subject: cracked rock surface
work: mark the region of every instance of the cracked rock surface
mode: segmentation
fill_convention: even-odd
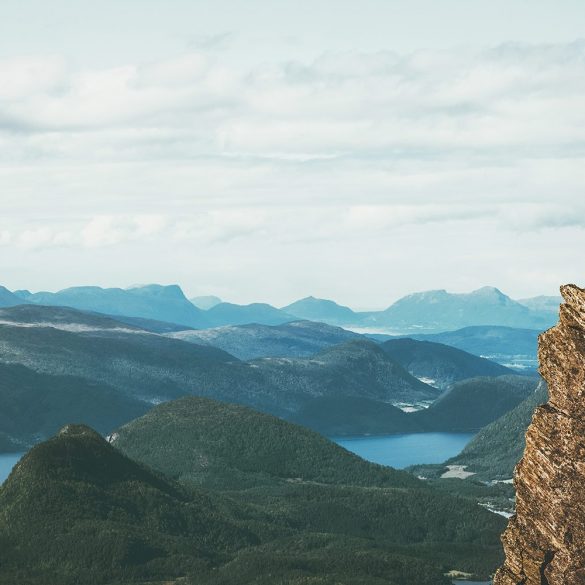
[[[560,288],[565,302],[561,307],[559,323],[539,337],[540,372],[548,383],[549,403],[537,408],[527,432],[524,456],[516,468],[515,483],[517,493],[516,512],[502,537],[506,558],[505,563],[496,573],[494,585],[585,585],[585,290],[573,285],[567,285]]]

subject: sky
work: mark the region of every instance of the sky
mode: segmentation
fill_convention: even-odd
[[[556,293],[561,282],[585,283],[585,3],[581,0],[295,0],[101,0],[2,0],[0,7],[0,283],[11,289],[55,290],[74,285],[128,286],[153,282],[180,284],[189,296],[214,294],[233,302],[265,301],[279,306],[308,295],[333,299],[356,308],[382,308],[409,292],[440,288],[463,293],[490,284],[517,298]]]

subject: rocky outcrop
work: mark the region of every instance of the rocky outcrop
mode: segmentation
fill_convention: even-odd
[[[540,372],[548,383],[550,401],[536,409],[532,422],[527,432],[524,456],[516,468],[515,483],[517,494],[516,514],[511,520],[502,538],[506,555],[505,563],[497,572],[493,585],[585,585],[585,290],[571,284],[560,288],[565,302],[561,307],[559,323],[539,337]]]

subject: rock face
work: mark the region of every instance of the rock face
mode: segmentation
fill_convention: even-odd
[[[506,555],[505,563],[496,574],[494,585],[585,585],[585,290],[568,284],[560,289],[566,303],[561,306],[559,324],[540,336],[539,343],[540,370],[549,387],[549,402],[537,408],[526,436],[526,447],[523,458],[516,468],[517,513],[511,520],[502,538]]]

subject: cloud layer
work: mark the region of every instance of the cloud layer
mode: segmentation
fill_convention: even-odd
[[[371,276],[372,286],[385,291],[358,293],[371,304],[414,288],[494,284],[530,294],[541,286],[531,275],[538,272],[544,293],[560,278],[578,277],[582,267],[571,251],[584,242],[585,126],[585,41],[561,45],[505,45],[482,50],[422,51],[404,55],[389,52],[325,54],[310,63],[292,61],[240,69],[222,62],[221,52],[195,52],[152,64],[126,64],[102,70],[76,68],[59,56],[0,59],[0,254],[16,257],[26,266],[19,268],[7,261],[8,276],[24,286],[26,267],[34,268],[47,253],[57,265],[65,259],[100,264],[95,280],[114,278],[118,270],[103,268],[123,252],[135,260],[140,246],[149,250],[151,266],[132,280],[174,279],[165,262],[168,253],[189,264],[189,252],[196,257],[197,274],[176,270],[195,292],[225,292],[243,300],[252,300],[252,289],[232,280],[261,279],[267,268],[281,279],[287,276],[289,288],[272,285],[272,294],[283,301],[299,292],[335,295],[336,286],[347,302],[359,303],[357,285],[344,287],[339,282],[377,264],[359,255],[378,254],[379,273]],[[548,257],[571,237],[570,250],[562,259]],[[64,272],[53,276],[50,285],[69,284]],[[214,268],[213,259],[231,270],[233,278]],[[533,258],[548,262],[537,271]],[[386,275],[401,272],[400,283]],[[519,269],[503,267],[506,258]],[[346,261],[333,258],[332,249]],[[466,276],[456,273],[465,265]]]

